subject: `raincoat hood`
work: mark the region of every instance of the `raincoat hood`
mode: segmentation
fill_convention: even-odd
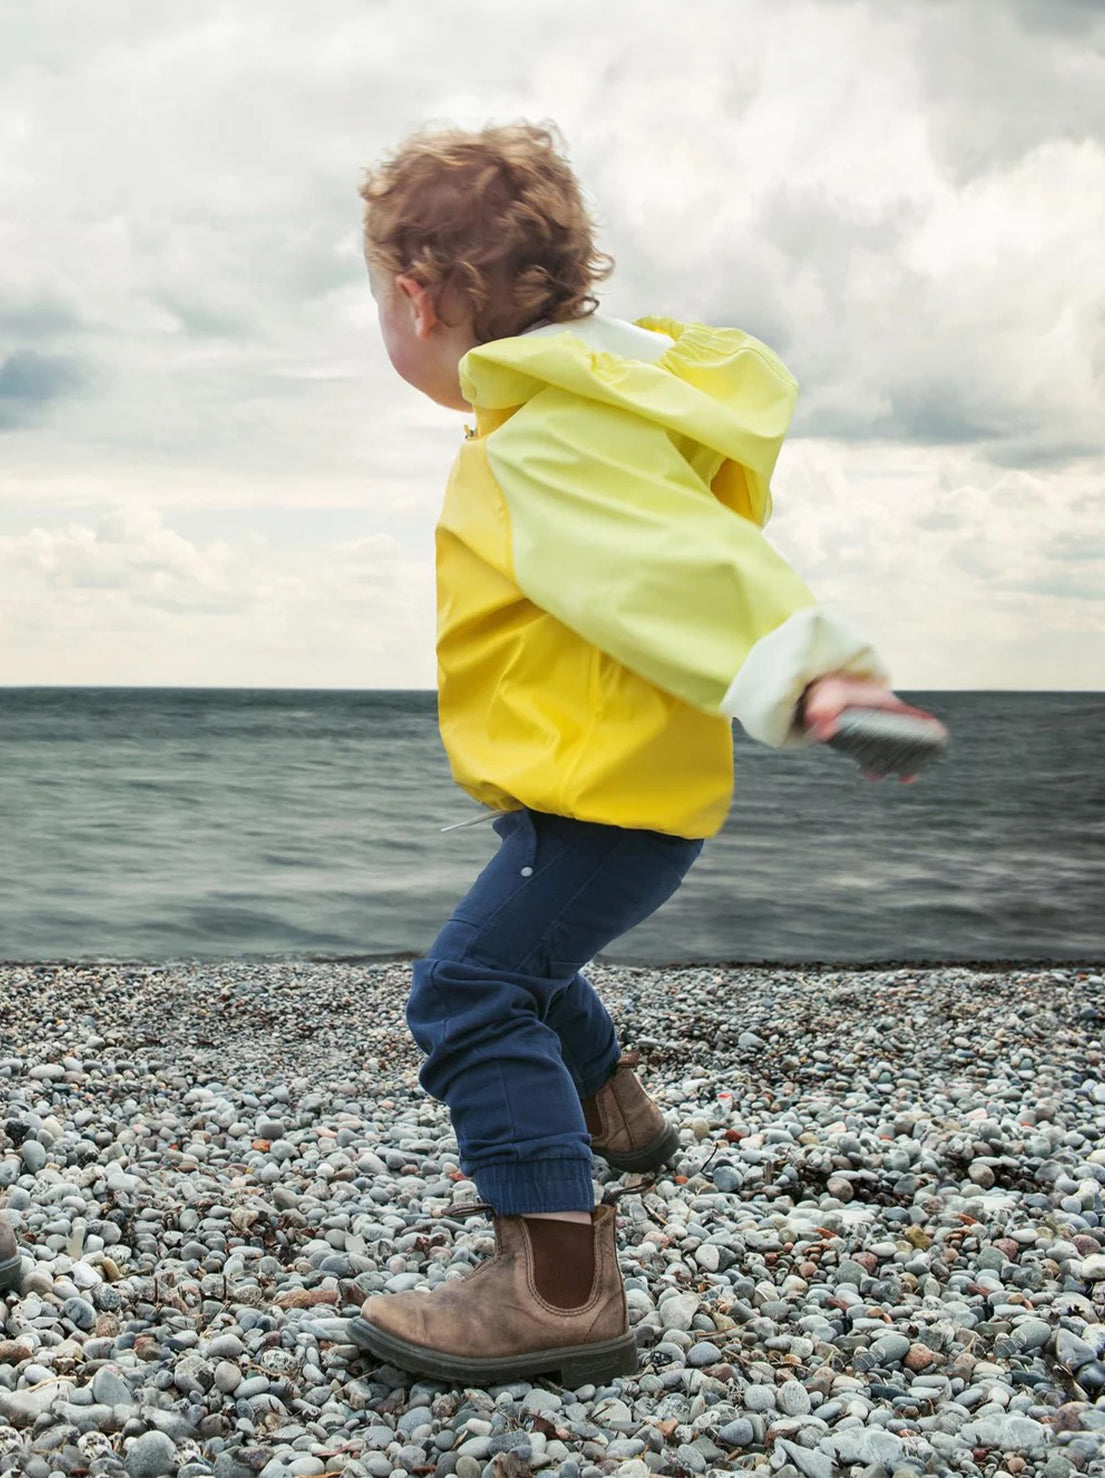
[[[671,342],[651,363],[589,344],[591,319],[570,325],[547,325],[534,332],[485,344],[470,351],[460,363],[461,391],[478,413],[511,411],[528,403],[544,388],[555,387],[586,400],[626,410],[714,452],[744,469],[749,506],[739,510],[763,527],[771,513],[770,480],[797,400],[798,382],[768,346],[741,330],[682,323],[668,318],[648,317],[636,320],[636,328]]]

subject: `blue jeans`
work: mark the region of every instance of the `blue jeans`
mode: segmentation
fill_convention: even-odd
[[[492,823],[502,843],[423,958],[415,962],[406,1020],[426,1059],[419,1078],[427,1092],[448,1105],[464,1169],[475,1180],[482,1198],[503,1215],[593,1208],[592,1154],[580,1100],[599,1091],[620,1055],[613,1023],[582,969],[598,952],[660,908],[676,891],[705,844],[652,831],[587,822],[523,808],[503,814]]]

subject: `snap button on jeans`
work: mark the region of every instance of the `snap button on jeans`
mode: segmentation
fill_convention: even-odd
[[[521,868],[521,876],[525,877],[529,877],[533,875],[533,868],[529,866]]]

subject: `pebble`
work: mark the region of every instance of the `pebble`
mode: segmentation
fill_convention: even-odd
[[[790,1380],[782,1383],[775,1392],[778,1409],[788,1416],[794,1417],[807,1415],[812,1408],[809,1394],[803,1385],[797,1380]]]
[[[1049,1430],[1038,1421],[1016,1414],[1004,1414],[1000,1416],[992,1416],[967,1424],[959,1435],[973,1446],[978,1446],[1039,1453],[1045,1450],[1050,1440]]]
[[[752,1422],[746,1418],[738,1418],[718,1428],[718,1436],[721,1442],[731,1448],[738,1448],[750,1446],[756,1438]]]
[[[683,1294],[669,1298],[660,1305],[659,1311],[663,1329],[685,1331],[689,1330],[699,1306],[699,1299],[694,1294]]]
[[[129,1478],[162,1478],[166,1475],[174,1474],[178,1465],[175,1445],[169,1437],[160,1431],[151,1431],[138,1436],[130,1443],[124,1459],[124,1466]]]
[[[492,1244],[486,1219],[452,1214],[479,1191],[462,1175],[446,1112],[418,1087],[419,1054],[403,1022],[408,963],[237,963],[0,966],[8,1024],[0,1058],[0,1196],[26,1254],[24,1291],[0,1294],[0,1469],[39,1478],[87,1470],[92,1478],[313,1478],[343,1467],[349,1478],[549,1474],[551,1478],[647,1478],[664,1468],[708,1476],[748,1462],[792,1478],[922,1471],[1065,1478],[1105,1458],[1105,1198],[1105,1069],[1098,1018],[1082,1017],[1090,977],[1079,969],[590,967],[627,1044],[641,1047],[644,1082],[683,1133],[674,1162],[618,1202],[619,1249],[642,1353],[639,1374],[568,1392],[543,1379],[462,1391],[374,1363],[344,1339],[345,1322],[370,1292],[429,1286],[483,1260]],[[595,1162],[597,1192],[634,1183]]]

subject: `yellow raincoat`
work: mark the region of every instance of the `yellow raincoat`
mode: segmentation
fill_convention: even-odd
[[[461,391],[474,408],[476,425],[458,451],[436,532],[440,730],[454,778],[471,797],[496,812],[524,806],[560,815],[690,837],[711,837],[723,826],[733,797],[732,718],[769,745],[806,742],[794,725],[794,706],[809,680],[833,670],[886,677],[865,637],[821,606],[760,531],[770,515],[770,478],[796,401],[797,383],[769,348],[742,332],[651,318],[632,324],[597,316],[543,327],[472,349],[460,363]]]

